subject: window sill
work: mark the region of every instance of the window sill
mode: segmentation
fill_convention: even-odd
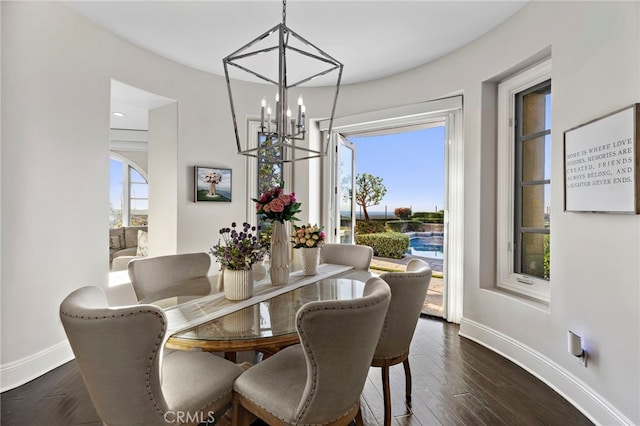
[[[496,289],[504,291],[526,299],[530,299],[537,302],[548,305],[550,300],[550,281],[540,279],[524,275],[513,273],[496,282]]]
[[[548,301],[543,301],[524,295],[496,287],[488,289],[486,288],[480,290],[482,291],[495,294],[501,297],[506,298],[511,300],[533,308],[545,313],[550,314],[550,305]]]

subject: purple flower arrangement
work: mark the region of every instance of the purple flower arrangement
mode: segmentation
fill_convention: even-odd
[[[236,230],[236,223],[232,222],[231,228],[225,227],[220,229],[221,238],[216,245],[210,249],[210,253],[215,256],[223,269],[236,270],[248,270],[252,268],[252,265],[262,260],[267,252],[268,248],[258,237],[258,232],[260,228],[245,222],[240,230]]]

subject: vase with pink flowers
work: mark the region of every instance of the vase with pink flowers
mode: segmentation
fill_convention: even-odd
[[[301,203],[297,202],[295,193],[285,193],[281,186],[276,186],[261,194],[260,199],[253,199],[256,204],[256,213],[262,215],[263,219],[271,220],[273,224],[271,237],[270,254],[270,267],[269,272],[272,285],[285,285],[288,281],[290,270],[290,251],[291,247],[289,233],[289,222],[299,220],[294,216],[300,212]]]

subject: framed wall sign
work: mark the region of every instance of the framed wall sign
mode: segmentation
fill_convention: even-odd
[[[637,141],[640,136],[640,104],[633,105],[564,132],[564,169],[565,191],[565,211],[586,212],[627,213],[636,214],[640,213],[639,186],[640,174],[637,166],[639,161]]]
[[[231,169],[214,168],[208,167],[194,166],[194,202],[206,201],[213,202],[231,202],[232,198],[231,187],[231,181],[232,173]]]

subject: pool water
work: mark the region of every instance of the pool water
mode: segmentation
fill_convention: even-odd
[[[442,237],[424,236],[416,236],[410,238],[410,242],[408,254],[423,257],[442,259],[444,256],[443,252]]]

